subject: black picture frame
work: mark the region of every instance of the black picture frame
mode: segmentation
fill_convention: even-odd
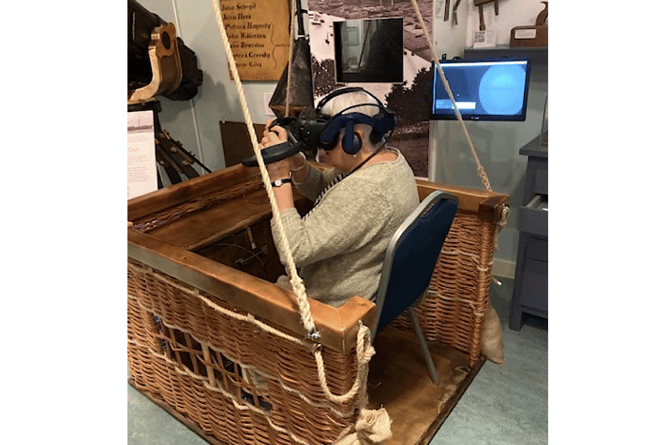
[[[403,17],[392,18],[360,19],[333,22],[334,28],[335,63],[335,83],[403,83],[403,58],[404,54],[403,39]],[[354,27],[360,29],[360,37],[351,43],[351,31]],[[353,53],[358,57],[350,57]],[[349,63],[352,58],[354,63]]]

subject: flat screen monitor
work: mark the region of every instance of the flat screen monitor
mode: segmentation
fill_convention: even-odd
[[[509,59],[490,61],[456,60],[440,62],[462,118],[466,120],[515,121],[524,121],[526,116],[530,69],[530,59]],[[443,84],[435,64],[433,64],[432,106],[430,120],[457,120],[455,110]]]

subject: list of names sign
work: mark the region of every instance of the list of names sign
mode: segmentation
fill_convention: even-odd
[[[241,80],[278,81],[287,65],[290,41],[289,30],[289,4],[287,0],[220,0],[221,13],[226,31],[232,50]]]

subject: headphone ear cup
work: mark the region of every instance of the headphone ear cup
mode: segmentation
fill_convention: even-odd
[[[373,143],[379,142],[383,136],[394,128],[395,114],[384,108],[382,112],[375,116],[375,122],[373,126],[373,130],[370,136],[370,141]]]
[[[353,138],[353,140],[351,148],[351,152],[348,153],[353,155],[357,153],[361,148],[362,147],[362,143],[361,139],[358,135],[354,133]]]
[[[359,136],[355,133],[354,128],[354,122],[351,120],[347,120],[345,127],[344,135],[342,141],[342,149],[348,154],[353,155],[357,153],[361,148],[362,142]]]

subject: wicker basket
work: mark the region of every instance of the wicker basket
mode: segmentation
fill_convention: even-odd
[[[223,301],[136,261],[128,260],[128,354],[133,384],[159,401],[168,405],[200,428],[202,433],[228,444],[257,444],[260,437],[277,444],[331,444],[354,420],[356,399],[345,405],[328,402],[318,385],[316,366],[311,352],[305,346],[275,335],[258,327],[255,323],[235,317],[229,314],[245,315]],[[331,376],[328,383],[332,393],[343,394],[351,387],[355,378],[355,352],[339,353],[328,348],[322,348],[325,366]],[[217,301],[213,308],[205,301]]]
[[[131,200],[128,206],[128,218],[135,226],[128,230],[128,355],[132,384],[157,402],[175,411],[211,443],[244,444],[332,444],[356,422],[360,407],[366,403],[366,385],[350,400],[340,404],[328,400],[319,386],[311,342],[306,341],[294,295],[269,282],[195,253],[202,248],[259,223],[267,224],[270,217],[269,205],[258,200],[264,192],[256,171],[236,166]],[[421,199],[437,188],[459,195],[460,209],[444,247],[427,296],[418,313],[427,338],[453,346],[469,355],[471,366],[479,358],[482,316],[487,305],[494,236],[500,207],[509,199],[503,195],[442,186],[419,180]],[[329,389],[336,395],[347,393],[357,376],[356,344],[359,322],[370,325],[374,315],[374,304],[356,296],[337,309],[311,300],[312,316],[318,329]]]

